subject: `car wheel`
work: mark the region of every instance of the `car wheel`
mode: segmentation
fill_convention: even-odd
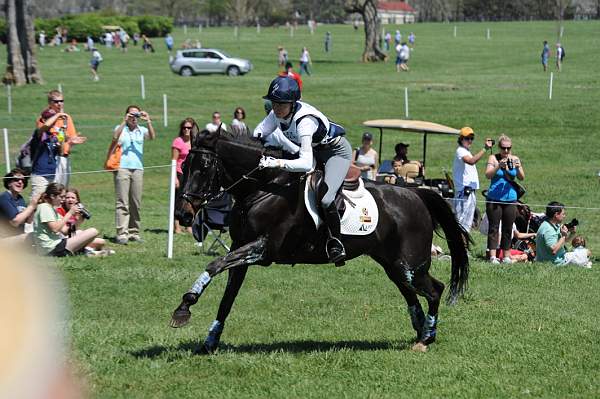
[[[227,75],[230,76],[236,76],[240,75],[240,70],[238,67],[234,66],[230,66],[227,70]]]
[[[185,66],[183,67],[182,67],[180,71],[180,75],[185,77],[189,77],[193,75],[193,70],[189,67]]]

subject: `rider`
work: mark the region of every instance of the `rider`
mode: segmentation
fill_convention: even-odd
[[[263,140],[279,128],[288,139],[300,147],[298,158],[290,160],[263,157],[258,165],[262,168],[279,168],[294,172],[309,172],[313,167],[313,158],[324,165],[324,182],[321,187],[324,193],[321,198],[321,205],[324,211],[325,219],[328,228],[329,238],[326,244],[326,250],[330,262],[335,263],[342,262],[346,256],[345,248],[340,240],[340,219],[334,201],[337,192],[343,182],[351,163],[352,157],[352,149],[350,143],[342,136],[345,132],[341,126],[329,121],[327,117],[314,107],[300,100],[301,94],[297,81],[289,77],[278,76],[271,82],[267,94],[263,98],[271,101],[273,109],[254,130],[253,136]]]

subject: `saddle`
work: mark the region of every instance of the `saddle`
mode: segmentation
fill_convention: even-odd
[[[341,216],[345,213],[346,205],[344,199],[345,195],[343,195],[342,190],[349,191],[356,191],[359,189],[360,185],[359,179],[361,175],[360,169],[353,165],[351,165],[346,175],[342,185],[338,191],[334,202],[340,216]],[[311,190],[319,194],[323,189],[324,177],[324,170],[316,168],[313,174],[313,178],[309,180]]]

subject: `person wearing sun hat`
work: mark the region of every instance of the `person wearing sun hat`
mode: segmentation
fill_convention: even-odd
[[[457,219],[461,225],[466,231],[470,231],[476,206],[476,199],[475,190],[479,190],[479,182],[477,170],[475,165],[485,154],[487,150],[492,148],[493,144],[492,139],[488,138],[485,141],[484,147],[475,154],[470,153],[473,145],[475,134],[471,127],[463,127],[460,131],[458,139],[458,146],[456,150],[453,165],[454,197],[454,207]]]

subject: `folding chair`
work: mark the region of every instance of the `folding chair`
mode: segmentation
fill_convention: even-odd
[[[217,254],[215,247],[220,246],[228,252],[231,249],[223,239],[222,235],[228,231],[230,214],[232,207],[232,197],[227,193],[223,193],[220,197],[206,204],[201,210],[193,226],[193,233],[196,240],[202,244],[202,250],[204,254],[211,255]],[[212,241],[209,245],[207,239],[212,236]]]

